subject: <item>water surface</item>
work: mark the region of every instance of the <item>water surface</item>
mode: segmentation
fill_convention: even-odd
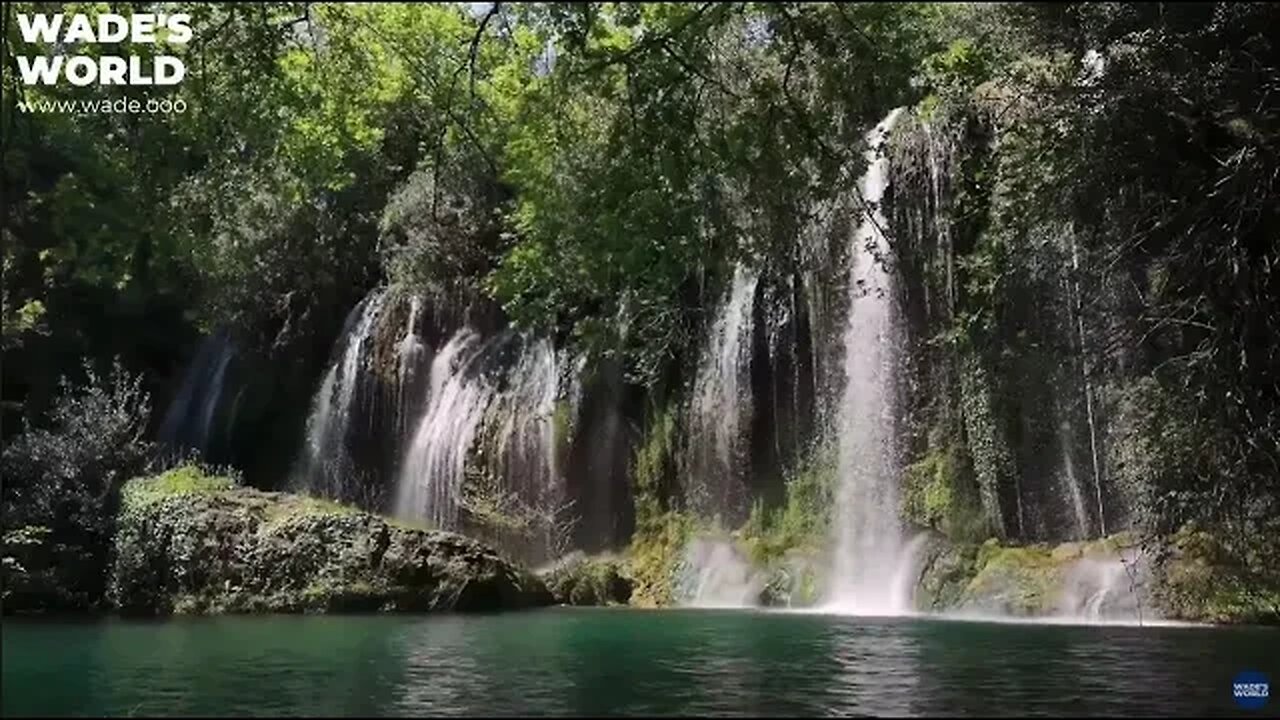
[[[1262,711],[1238,711],[1231,697],[1231,679],[1246,668],[1280,677],[1280,632],[1263,628],[1150,627],[1023,625],[912,618],[876,620],[825,615],[709,610],[556,609],[482,616],[283,616],[92,622],[6,621],[3,626],[3,714],[122,715],[618,715],[622,714],[821,715],[1160,715],[1276,715],[1276,700]]]

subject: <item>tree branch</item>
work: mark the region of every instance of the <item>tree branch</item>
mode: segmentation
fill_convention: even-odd
[[[486,28],[491,19],[498,14],[501,8],[501,2],[494,2],[480,23],[471,41],[469,51],[470,85],[470,94],[473,99],[475,96],[475,67],[479,45]]]

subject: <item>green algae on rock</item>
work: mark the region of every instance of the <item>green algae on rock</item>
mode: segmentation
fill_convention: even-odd
[[[157,477],[131,480],[123,490],[109,594],[114,605],[128,614],[264,612],[495,610],[549,605],[552,599],[543,582],[521,570],[484,545],[454,533],[411,528],[334,503],[291,494],[236,487],[229,479],[210,477],[193,468],[181,468]]]

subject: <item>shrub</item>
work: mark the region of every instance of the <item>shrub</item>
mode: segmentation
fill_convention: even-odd
[[[86,364],[86,383],[76,387],[64,379],[46,427],[26,427],[0,455],[0,471],[4,478],[2,515],[5,528],[36,528],[19,538],[6,535],[4,569],[7,589],[11,580],[47,575],[50,568],[54,577],[40,583],[45,589],[36,594],[6,593],[6,610],[69,605],[95,605],[102,596],[107,554],[119,489],[124,481],[145,471],[152,456],[153,445],[145,439],[150,399],[141,389],[141,376],[131,376],[116,362],[109,376],[102,377]],[[29,552],[35,545],[43,548],[40,553]],[[20,562],[18,547],[26,559]]]

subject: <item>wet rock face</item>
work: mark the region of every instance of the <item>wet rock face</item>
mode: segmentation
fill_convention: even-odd
[[[133,481],[126,490],[121,511],[109,591],[111,600],[123,613],[138,614],[253,612],[396,611],[483,611],[548,605],[553,600],[543,583],[478,542],[453,533],[406,527],[346,507],[298,496],[225,486],[175,492],[156,489],[156,479]]]
[[[941,535],[933,536],[923,552],[922,569],[916,590],[916,609],[937,612],[947,611],[1025,617],[1066,617],[1092,621],[1157,619],[1163,612],[1151,599],[1151,580],[1146,561],[1135,553],[1127,536],[1120,534],[1108,538],[1085,542],[1007,546],[992,539],[981,545],[950,542]]]
[[[630,603],[634,583],[624,563],[617,559],[606,557],[590,557],[580,552],[575,552],[561,559],[539,573],[557,603],[565,605],[588,606],[623,605]]]

